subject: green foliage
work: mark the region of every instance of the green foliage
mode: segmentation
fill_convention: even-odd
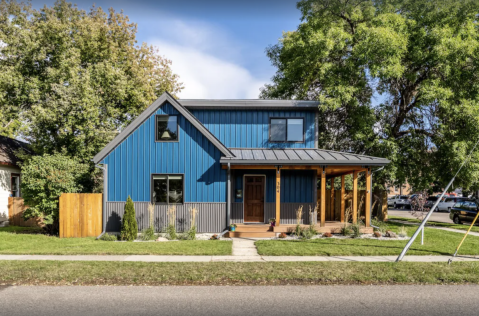
[[[153,227],[149,227],[145,229],[141,232],[140,239],[143,241],[149,241],[154,239],[155,237],[155,233]]]
[[[348,236],[352,234],[352,229],[349,225],[345,224],[341,227],[340,232],[340,234],[344,236]]]
[[[62,193],[77,193],[82,192],[81,180],[86,176],[88,168],[87,165],[80,163],[75,159],[70,158],[59,153],[52,154],[54,155],[33,156],[22,164],[22,174],[21,189],[25,204],[30,206],[23,214],[25,219],[33,217],[40,217],[44,219],[45,224],[52,224],[58,220],[59,212],[59,198]]]
[[[177,238],[180,240],[196,240],[196,227],[194,226],[184,233],[180,234],[177,234]]]
[[[337,1],[323,0],[303,0],[298,3],[303,21],[294,32],[285,32],[279,43],[267,49],[267,55],[278,70],[271,83],[264,86],[261,98],[312,99],[320,102],[320,115],[326,119],[319,121],[319,148],[343,150],[389,158],[392,163],[375,175],[376,183],[410,183],[415,190],[430,189],[443,186],[448,182],[479,136],[479,81],[475,79],[479,69],[479,36],[477,30],[477,16],[479,1],[417,0],[380,1],[366,0]],[[475,152],[471,161],[459,174],[454,187],[469,189],[479,189],[479,151]]]
[[[398,231],[398,236],[401,237],[408,237],[407,228],[406,230],[405,226],[401,226]]]
[[[161,56],[156,47],[136,43],[137,24],[129,21],[128,16],[110,9],[106,12],[94,6],[87,12],[64,0],[58,0],[51,6],[44,6],[40,9],[34,9],[28,4],[18,3],[13,0],[0,1],[0,40],[1,45],[0,72],[0,134],[13,135],[22,134],[32,145],[37,154],[51,153],[65,149],[67,155],[78,158],[82,162],[91,164],[90,160],[101,149],[123,128],[164,92],[168,91],[174,95],[181,91],[182,85],[171,69],[171,61]],[[94,178],[89,178],[88,186],[92,187]]]
[[[118,237],[117,236],[113,234],[106,233],[102,235],[99,239],[99,240],[106,241],[117,241],[118,239]]]
[[[361,230],[361,225],[359,222],[351,225],[352,235],[353,238],[359,238],[361,235],[360,228]]]
[[[377,218],[373,218],[371,222],[371,225],[374,226],[374,231],[378,231],[379,232],[383,235],[389,230],[389,227],[387,223],[379,220]]]
[[[301,237],[305,239],[310,239],[318,233],[314,227],[314,225],[309,225],[308,228],[304,229],[302,229],[301,233]]]
[[[175,225],[170,224],[167,226],[165,238],[167,238],[169,240],[174,240],[178,239],[178,234],[177,236]]]
[[[132,199],[131,199],[129,195],[125,205],[125,210],[124,215],[122,221],[121,233],[120,234],[121,240],[132,241],[136,239],[138,232],[138,228],[136,219],[136,215]]]
[[[300,224],[297,224],[295,228],[294,235],[299,236],[297,237],[301,237],[303,233],[304,229],[305,228],[302,228]]]

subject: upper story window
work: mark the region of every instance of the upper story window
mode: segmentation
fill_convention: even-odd
[[[156,141],[161,142],[178,141],[178,117],[173,115],[157,115],[156,118]]]
[[[304,142],[304,118],[270,118],[270,142]]]

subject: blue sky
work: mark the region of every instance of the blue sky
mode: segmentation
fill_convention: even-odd
[[[300,22],[300,13],[296,6],[296,0],[244,0],[240,1],[200,0],[166,0],[150,1],[145,0],[127,1],[113,1],[109,0],[95,1],[78,0],[72,2],[77,4],[79,8],[87,10],[94,4],[105,9],[112,7],[117,11],[123,10],[130,20],[138,24],[137,40],[158,46],[161,54],[174,61],[172,67],[186,87],[179,98],[225,98],[234,99],[258,97],[260,87],[269,82],[275,71],[265,53],[266,46],[277,43],[283,32],[295,30]],[[46,4],[50,6],[55,1],[40,1],[32,0],[34,8],[39,8]]]

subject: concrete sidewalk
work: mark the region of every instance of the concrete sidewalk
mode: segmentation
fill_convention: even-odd
[[[232,256],[172,256],[150,255],[0,255],[0,261],[5,260],[16,260],[20,261],[37,260],[70,261],[104,261],[127,262],[329,262],[394,262],[398,256],[266,256],[254,255]],[[403,261],[412,262],[447,262],[452,256],[406,256]],[[479,262],[479,256],[458,256],[453,261],[475,261]]]

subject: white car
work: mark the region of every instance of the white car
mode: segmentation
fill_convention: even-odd
[[[466,197],[444,197],[441,202],[440,201],[437,207],[437,211],[445,211],[450,212],[451,208],[453,207],[455,203],[469,199]]]
[[[388,206],[391,206],[395,208],[400,208],[410,204],[409,197],[406,195],[398,195],[388,198]]]

